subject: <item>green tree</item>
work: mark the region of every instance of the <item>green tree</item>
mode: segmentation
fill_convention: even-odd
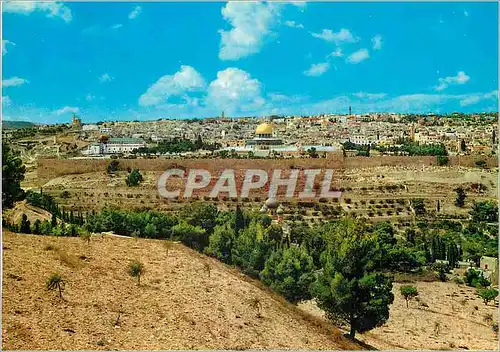
[[[21,233],[30,234],[31,232],[31,225],[26,214],[22,214],[22,217],[20,225],[20,231]]]
[[[347,219],[338,223],[327,236],[328,247],[323,256],[324,268],[310,288],[319,305],[326,313],[327,317],[335,322],[342,322],[350,325],[350,337],[354,338],[356,332],[365,332],[383,324],[389,317],[389,305],[395,300],[392,291],[392,279],[378,271],[379,255],[379,248],[376,237],[366,233],[366,227],[358,220]]]
[[[213,233],[213,230],[217,224],[217,220],[219,212],[216,206],[212,204],[208,204],[200,202],[195,202],[184,206],[180,214],[180,218],[184,220],[191,225],[200,227],[206,231],[207,235],[207,242],[202,244],[202,249],[208,244],[208,236]]]
[[[33,228],[32,233],[37,235],[41,234],[41,221],[38,219],[36,219],[33,225]]]
[[[438,155],[437,158],[437,163],[439,166],[443,166],[448,164],[449,160],[448,156],[444,155]]]
[[[150,223],[146,225],[144,229],[144,235],[148,238],[153,238],[155,237],[157,233],[157,229],[155,225],[152,223]]]
[[[47,220],[45,220],[41,223],[40,230],[41,234],[46,235],[48,235],[52,233],[52,227],[51,223]]]
[[[51,291],[55,290],[59,290],[58,291],[60,298],[62,298],[62,293],[64,289],[65,283],[61,275],[57,273],[53,273],[48,279],[46,283],[46,285],[47,289]]]
[[[173,238],[180,241],[184,244],[199,251],[203,250],[205,246],[205,243],[208,243],[208,236],[203,228],[198,226],[194,226],[185,222],[182,222],[172,227],[172,234]]]
[[[421,198],[414,198],[416,199],[412,199],[411,202],[412,208],[413,208],[416,215],[420,215],[425,214],[426,211],[425,206],[424,200]]]
[[[218,259],[227,264],[231,264],[231,254],[234,241],[235,237],[235,231],[227,224],[222,225],[215,226],[214,232],[209,239],[209,245],[205,249],[205,253]]]
[[[466,194],[463,188],[461,187],[459,187],[455,189],[457,195],[456,198],[455,205],[458,207],[463,207],[465,203]]]
[[[126,182],[127,186],[131,187],[136,186],[141,182],[143,181],[143,177],[139,170],[137,169],[133,169],[128,175],[126,179]]]
[[[407,308],[409,307],[409,300],[410,300],[415,297],[418,296],[418,292],[416,287],[414,286],[409,285],[405,285],[400,287],[400,291],[402,295],[405,299]]]
[[[259,274],[264,268],[265,263],[270,254],[272,249],[272,245],[264,240],[264,234],[265,230],[264,225],[261,224],[257,218],[252,220],[248,226],[240,232],[234,243],[232,250],[232,262],[242,269],[243,272],[253,277],[257,278]]]
[[[443,263],[434,263],[433,266],[434,271],[438,273],[436,274],[438,279],[443,282],[447,281],[447,275],[445,275],[449,272],[449,268],[447,264]]]
[[[463,153],[464,152],[467,150],[466,143],[464,139],[461,139],[460,144],[460,149]]]
[[[483,274],[482,271],[473,268],[469,268],[465,274],[464,280],[468,286],[475,287],[486,287],[490,286],[490,282],[486,279],[485,279]]]
[[[137,278],[138,284],[139,286],[140,284],[140,280],[145,271],[144,266],[141,262],[137,261],[134,261],[130,263],[128,268],[128,272],[130,276]]]
[[[200,134],[199,136],[198,134],[197,139],[195,145],[196,149],[199,150],[203,148],[203,142]]]
[[[470,212],[471,220],[478,223],[483,222],[498,222],[498,205],[496,201],[485,200],[487,201],[479,201],[475,202]]]
[[[236,206],[235,215],[235,225],[234,227],[235,231],[235,235],[238,235],[239,231],[245,227],[245,220],[244,215],[239,205]]]
[[[313,276],[314,266],[312,258],[303,247],[297,247],[293,246],[286,249],[279,249],[271,254],[269,258],[265,263],[264,269],[260,272],[260,277],[263,283],[269,286],[274,290],[282,295],[290,302],[296,303],[302,300],[310,299],[309,287],[314,279]]]
[[[482,160],[479,160],[475,162],[475,165],[480,168],[485,168],[487,164],[486,161]]]
[[[447,247],[447,259],[449,263],[450,268],[454,268],[457,266],[459,259],[459,252],[457,247],[455,243],[449,243]]]
[[[495,300],[498,295],[498,290],[494,289],[479,289],[478,292],[477,291],[479,297],[482,298],[486,306],[489,302],[493,300]]]
[[[12,150],[8,143],[2,143],[2,206],[9,209],[17,200],[21,200],[24,196],[24,192],[21,187],[20,183],[24,180],[25,166],[23,165],[18,152]]]
[[[51,220],[51,225],[52,227],[56,227],[57,225],[57,218],[55,213],[52,213]]]

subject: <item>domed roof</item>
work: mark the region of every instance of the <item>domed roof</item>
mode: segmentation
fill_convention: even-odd
[[[263,124],[259,124],[257,128],[255,133],[258,134],[272,134],[273,128],[271,124],[265,123],[261,123]]]
[[[268,198],[265,203],[265,206],[266,204],[267,208],[272,209],[277,208],[279,204],[277,200],[273,198]]]

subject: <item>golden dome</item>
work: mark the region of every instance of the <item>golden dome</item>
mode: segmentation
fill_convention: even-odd
[[[255,133],[258,135],[263,134],[272,134],[273,130],[273,128],[271,124],[265,123],[261,123],[263,124],[259,124],[257,128]]]

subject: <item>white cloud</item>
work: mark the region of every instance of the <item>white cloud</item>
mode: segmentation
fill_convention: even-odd
[[[9,96],[4,96],[0,97],[2,98],[2,106],[5,107],[10,106],[12,103],[12,101]]]
[[[198,91],[203,89],[206,85],[206,84],[202,76],[192,67],[183,65],[180,70],[173,75],[166,75],[162,77],[156,82],[148,88],[146,92],[139,97],[139,104],[142,106],[151,106],[166,103],[169,97],[174,96],[180,96],[187,92]]]
[[[381,35],[376,35],[371,39],[372,45],[372,49],[375,50],[380,50],[382,46],[382,39]]]
[[[353,96],[363,99],[367,99],[372,100],[381,99],[387,96],[387,94],[383,93],[372,93],[360,92],[356,92],[358,93],[354,93]]]
[[[122,27],[124,25],[120,24],[114,24],[116,25],[112,25],[111,28],[114,29],[118,29]]]
[[[342,57],[343,55],[342,49],[338,48],[336,50],[328,55],[327,58],[334,57]]]
[[[9,44],[10,45],[15,46],[16,44],[8,40],[6,40],[2,39],[2,56],[6,54],[8,52],[7,48]]]
[[[95,96],[91,95],[93,94],[88,93],[85,98],[87,102],[88,101],[93,101],[95,98]]]
[[[251,111],[258,109],[264,105],[265,101],[261,95],[262,86],[259,80],[252,78],[249,73],[240,69],[231,67],[217,73],[217,78],[209,84],[206,99],[207,105],[212,106],[220,110],[223,110],[229,113]]]
[[[270,100],[271,104],[270,105],[271,109],[277,107],[273,104],[286,104],[297,103],[305,100],[306,98],[305,96],[297,95],[289,96],[284,94],[273,92],[267,94],[267,96]]]
[[[468,75],[466,75],[464,71],[459,71],[456,76],[450,76],[443,78],[439,78],[438,80],[439,84],[433,88],[437,91],[441,91],[445,89],[450,85],[457,84],[464,84],[468,82],[470,78]]]
[[[286,3],[289,4],[293,5],[302,9],[306,7],[307,6],[307,2],[303,1],[291,1]]]
[[[3,4],[2,11],[8,13],[15,13],[19,14],[28,15],[36,11],[44,12],[47,13],[46,17],[58,17],[62,19],[68,24],[72,19],[71,10],[66,6],[60,2],[52,1],[5,1]]]
[[[219,30],[221,37],[219,56],[220,60],[236,60],[259,52],[267,39],[273,34],[272,29],[276,24],[281,12],[281,8],[280,4],[252,2],[238,2],[229,2],[221,10],[224,19],[231,24],[232,28],[229,30]]]
[[[351,105],[355,108],[357,112],[385,112],[408,113],[422,113],[435,112],[442,107],[443,104],[451,104],[463,102],[474,102],[498,99],[498,91],[487,93],[478,93],[458,95],[432,94],[410,94],[397,96],[393,97],[381,96],[381,94],[375,94],[376,98],[366,93],[338,96],[327,100],[309,104],[305,104],[301,103],[300,106],[287,106],[286,109],[290,114],[299,109],[305,113],[309,114],[328,113],[345,113],[347,106]]]
[[[303,75],[315,77],[320,76],[326,72],[328,71],[330,66],[328,62],[321,62],[323,63],[312,64],[310,68],[302,73],[305,74]]]
[[[468,106],[476,104],[483,100],[491,99],[496,98],[497,101],[498,99],[498,91],[496,90],[491,92],[483,94],[474,94],[467,96],[461,100],[460,101],[460,106]]]
[[[15,77],[10,78],[5,80],[2,80],[2,87],[12,87],[19,86],[24,84],[29,83],[29,81],[23,78]]]
[[[78,107],[74,107],[66,106],[58,110],[54,111],[55,114],[59,116],[60,115],[70,113],[76,114],[80,112],[79,108]]]
[[[349,63],[356,64],[365,60],[369,58],[369,53],[367,49],[361,49],[357,51],[348,56],[347,61]]]
[[[329,29],[323,29],[321,33],[311,33],[312,36],[329,42],[333,42],[337,45],[344,43],[353,43],[359,41],[359,37],[354,36],[349,29],[342,28],[339,32],[334,32]]]
[[[296,28],[304,28],[303,24],[297,23],[294,21],[285,21],[285,25],[289,27]]]
[[[128,18],[130,19],[134,19],[139,16],[139,15],[142,11],[142,7],[140,6],[136,6],[133,10],[129,15]]]
[[[115,79],[107,73],[105,73],[98,78],[101,83],[109,82]]]

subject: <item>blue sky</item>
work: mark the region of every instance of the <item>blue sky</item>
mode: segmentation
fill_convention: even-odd
[[[12,2],[3,4],[2,73],[2,105],[4,118],[50,123],[70,121],[73,111],[85,121],[204,117],[218,116],[222,111],[231,116],[285,114],[347,113],[350,104],[354,113],[375,111],[406,112],[498,111],[498,3],[258,3],[102,3]]]

